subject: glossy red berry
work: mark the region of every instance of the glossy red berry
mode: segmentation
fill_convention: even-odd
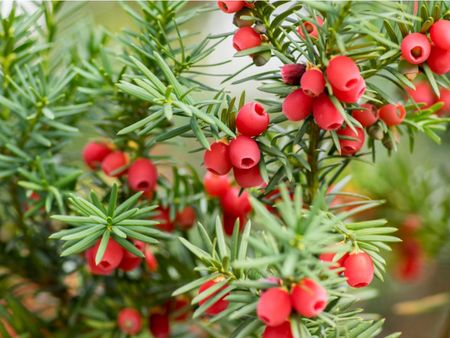
[[[442,88],[440,90],[440,97],[436,100],[444,103],[444,106],[436,113],[440,116],[450,115],[450,89]]]
[[[102,162],[101,166],[103,171],[107,176],[114,177],[119,177],[125,174],[127,170],[126,165],[127,167],[128,161],[128,155],[123,152],[119,151],[115,151],[106,156]]]
[[[110,238],[106,247],[103,257],[99,263],[100,264],[95,264],[95,258],[100,244],[100,240],[90,249],[87,250],[86,255],[87,261],[92,273],[97,274],[108,274],[118,267],[122,259],[124,254],[124,250],[117,242]]]
[[[140,313],[136,309],[132,308],[123,308],[119,313],[117,318],[118,326],[122,332],[128,335],[136,335],[141,330],[142,326],[142,319]]]
[[[450,50],[445,50],[435,46],[432,46],[430,55],[427,61],[427,63],[431,70],[435,73],[439,75],[441,75],[445,74],[450,71]]]
[[[269,116],[265,110],[263,106],[258,103],[254,102],[249,102],[242,107],[239,111],[236,118],[236,126],[239,132],[244,135],[250,137],[257,136],[263,133],[267,128],[269,124]]]
[[[92,248],[87,249],[85,253],[85,257],[87,265],[89,272],[95,275],[109,275],[115,270],[113,269],[105,269],[95,264],[95,258],[96,250],[94,253],[94,247],[90,247]]]
[[[163,231],[170,232],[174,231],[174,223],[171,221],[170,216],[170,210],[167,208],[162,207],[158,207],[156,210],[157,214],[153,216],[153,220],[155,220],[159,222],[156,226],[158,228]]]
[[[312,97],[316,97],[320,95],[324,91],[325,87],[325,80],[322,72],[318,69],[310,69],[305,72],[302,77],[300,82],[301,88],[305,94]]]
[[[365,93],[366,87],[365,81],[361,76],[358,80],[357,84],[351,89],[343,91],[338,89],[339,88],[332,87],[333,89],[333,93],[336,98],[342,102],[349,103],[356,103],[362,96]]]
[[[378,110],[374,105],[367,103],[365,103],[360,105],[363,109],[353,110],[352,113],[352,117],[356,119],[363,127],[368,127],[374,124],[378,121],[379,117]]]
[[[314,120],[321,129],[328,130],[334,130],[339,129],[342,125],[344,121],[343,117],[328,96],[324,93],[314,100],[312,109],[313,111]]]
[[[426,35],[419,33],[410,33],[402,40],[401,47],[402,56],[406,59],[405,60],[412,64],[420,64],[425,62],[428,58],[430,54],[431,49],[431,45]]]
[[[196,212],[194,208],[189,206],[187,206],[177,213],[176,218],[175,220],[177,224],[181,229],[186,230],[190,229],[194,224],[196,220]]]
[[[249,169],[244,169],[234,168],[233,171],[235,179],[238,185],[242,188],[260,187],[264,185],[265,185],[265,183],[260,173],[260,171],[259,166],[255,166]]]
[[[349,254],[344,263],[344,274],[347,279],[347,283],[352,287],[357,288],[364,287],[369,285],[373,279],[374,273],[374,266],[371,257],[367,253],[361,252],[359,253]]]
[[[207,194],[211,196],[217,197],[221,197],[224,196],[231,186],[230,182],[227,176],[222,176],[216,175],[210,172],[207,172],[204,177],[203,184],[204,184],[204,188]]]
[[[296,85],[300,84],[301,77],[302,77],[305,72],[306,68],[304,64],[286,64],[282,66],[280,71],[282,79],[284,83],[292,85]]]
[[[419,82],[415,83],[415,89],[407,88],[406,87],[406,92],[410,95],[414,102],[419,103],[423,103],[425,104],[423,108],[427,108],[432,105],[434,104],[436,98],[432,89],[428,82],[424,81]]]
[[[269,326],[278,326],[282,324],[288,320],[291,312],[292,307],[289,292],[282,288],[271,288],[262,293],[258,301],[257,306],[257,315],[260,320],[265,324]]]
[[[155,166],[151,160],[143,158],[140,158],[133,162],[128,169],[128,183],[130,187],[133,191],[152,191],[156,188],[158,174]]]
[[[141,258],[126,250],[124,250],[124,254],[122,259],[118,267],[120,269],[127,272],[131,271],[137,268],[140,264],[142,259]],[[138,241],[136,240],[134,241],[133,241],[135,246],[142,252],[144,252],[144,249],[145,245],[142,241]]]
[[[158,270],[158,262],[149,245],[146,245],[144,251],[145,261],[149,271],[152,272],[154,272]]]
[[[83,159],[85,163],[89,168],[93,169],[97,169],[101,164],[105,157],[111,153],[112,149],[106,143],[98,142],[90,142],[84,147],[83,152]]]
[[[210,145],[210,149],[205,151],[204,156],[204,164],[207,170],[217,175],[225,175],[231,170],[232,166],[230,159],[229,150],[229,146],[223,142],[218,141]]]
[[[379,115],[380,119],[384,121],[387,126],[392,126],[396,125],[401,124],[404,119],[406,115],[406,111],[402,104],[398,104],[396,105],[392,104],[388,104],[383,106],[379,109]]]
[[[230,142],[229,151],[230,160],[233,167],[241,169],[247,169],[251,168],[255,166],[259,163],[261,155],[259,147],[256,141],[247,136],[240,135]]]
[[[238,52],[241,51],[259,46],[262,42],[261,36],[254,28],[250,27],[241,27],[234,33],[233,40],[233,46]]]
[[[319,284],[313,280],[308,278],[304,278],[297,284],[292,288],[291,293],[291,298],[292,304],[295,310],[301,315],[308,318],[314,317],[320,314],[326,307],[328,298],[326,289]]]
[[[154,312],[150,314],[149,321],[149,329],[152,334],[154,338],[169,338],[170,336],[170,323],[168,314],[164,311],[154,311]]]
[[[440,19],[433,24],[430,29],[430,37],[433,43],[438,47],[445,50],[450,50],[450,21],[448,20]]]
[[[239,195],[240,189],[235,188],[230,188],[221,200],[221,204],[224,212],[230,215],[237,217],[246,215],[252,210],[247,191],[243,191],[241,195]]]
[[[293,338],[290,322],[286,320],[286,322],[276,327],[266,326],[265,330],[264,330],[262,338]]]
[[[240,1],[233,0],[229,1],[217,1],[218,6],[223,12],[228,13],[234,13],[240,11],[245,5],[245,1]]]
[[[356,63],[350,58],[346,56],[337,56],[331,59],[326,69],[326,75],[331,85],[338,90],[343,91],[347,91],[352,90],[360,84],[360,79],[361,77],[359,69]]]
[[[229,303],[229,302],[223,299],[229,295],[227,294],[222,297],[205,311],[206,314],[211,315],[216,315],[223,311],[228,307]],[[220,278],[220,277],[213,280],[210,280],[202,284],[199,289],[199,294],[200,294],[214,285],[215,285],[220,282],[223,278]],[[223,290],[228,286],[225,285],[217,291],[212,294],[201,301],[199,302],[200,306],[207,302],[210,299]]]
[[[319,259],[324,262],[334,263],[331,266],[330,264],[330,269],[333,270],[338,268],[343,267],[345,260],[348,256],[348,253],[344,254],[340,259],[334,262],[333,262],[336,255],[336,253],[322,253],[321,255],[320,253]]]
[[[297,30],[298,33],[302,39],[305,39],[304,29],[307,33],[310,37],[310,38],[317,39],[319,35],[319,32],[317,26],[312,22],[308,21],[304,21],[301,26],[298,27]],[[316,17],[316,20],[319,26],[323,26],[323,21],[321,17]]]
[[[310,115],[312,108],[313,102],[313,98],[304,93],[302,89],[297,89],[288,95],[284,100],[282,106],[282,112],[289,120],[294,121],[299,121],[304,119]]]
[[[341,149],[341,154],[345,156],[353,155],[359,151],[363,147],[365,140],[365,134],[363,128],[356,128],[357,134],[347,125],[346,127],[337,131],[339,138],[339,142]]]
[[[247,219],[245,215],[240,216],[236,216],[228,214],[229,213],[224,212],[223,217],[223,229],[225,234],[229,236],[231,236],[233,233],[236,223],[236,221],[238,221],[239,231],[240,232],[244,229]]]

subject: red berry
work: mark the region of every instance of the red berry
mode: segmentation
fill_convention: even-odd
[[[450,89],[442,88],[440,90],[440,97],[437,101],[444,102],[444,106],[436,113],[440,116],[449,115],[450,113]]]
[[[339,136],[339,142],[341,149],[341,155],[353,155],[361,149],[365,141],[365,137],[364,130],[360,128],[356,128],[357,134],[347,125],[346,127],[337,131],[337,133]]]
[[[176,321],[186,321],[189,317],[189,313],[191,308],[189,299],[186,297],[181,297],[181,296],[174,299],[171,303],[171,310],[175,313],[177,313],[177,316],[173,318]]]
[[[302,89],[297,89],[288,95],[284,100],[282,106],[282,112],[289,120],[293,121],[297,121],[302,120],[309,116],[311,112],[313,102],[313,98],[305,94]]]
[[[282,66],[280,71],[282,79],[284,83],[294,85],[298,85],[304,73],[306,68],[304,64],[286,64]]]
[[[426,61],[430,55],[431,45],[426,35],[419,33],[410,33],[402,40],[401,47],[401,51],[403,56],[409,63],[414,64],[420,64]]]
[[[211,196],[217,197],[221,197],[225,195],[226,193],[230,188],[230,182],[227,176],[222,176],[216,175],[208,171],[205,175],[203,183],[204,183],[204,188],[207,193]]]
[[[154,312],[150,315],[149,320],[149,328],[154,338],[166,338],[170,337],[170,326],[169,317],[167,313],[160,311],[156,312]]]
[[[238,185],[242,188],[260,187],[261,186],[265,184],[265,183],[260,173],[260,171],[259,166],[255,166],[249,169],[244,169],[234,168],[233,171],[235,179]]]
[[[258,103],[254,102],[249,102],[242,107],[239,111],[236,118],[236,126],[239,132],[244,135],[250,137],[257,136],[263,133],[267,128],[269,124],[269,116],[265,110],[263,106]]]
[[[187,230],[191,228],[194,224],[196,220],[196,213],[195,209],[189,206],[186,206],[186,207],[177,213],[176,218],[175,220],[178,226],[184,230]]]
[[[162,207],[158,207],[156,210],[157,214],[153,217],[153,219],[159,222],[156,226],[157,227],[162,231],[171,232],[174,230],[174,225],[172,221],[170,219],[170,210],[167,208]]]
[[[229,150],[229,146],[222,141],[218,141],[210,145],[210,150],[206,150],[204,154],[204,164],[207,170],[217,175],[225,175],[231,170],[232,166],[230,161]]]
[[[118,325],[122,332],[128,335],[133,335],[138,334],[142,327],[142,321],[140,313],[136,309],[132,308],[124,308],[119,312],[117,320]]]
[[[339,88],[332,87],[334,96],[340,100],[341,101],[347,103],[354,103],[358,101],[365,92],[366,88],[365,80],[361,77],[358,80],[357,84],[351,89],[343,91],[338,89]]]
[[[92,248],[87,250],[86,255],[87,260],[92,273],[97,274],[108,274],[118,267],[123,258],[124,252],[123,248],[115,241],[111,238],[110,238],[106,247],[103,257],[97,266],[95,263],[95,259],[100,243],[99,239]]]
[[[358,253],[349,254],[344,263],[344,274],[347,279],[347,283],[352,287],[358,288],[368,286],[371,282],[373,278],[374,274],[374,266],[371,257],[367,254],[363,252]]]
[[[229,1],[217,1],[218,6],[223,12],[228,13],[234,13],[240,11],[245,5],[245,1],[240,1],[233,0]]]
[[[230,146],[229,153],[231,163],[233,167],[241,169],[247,169],[251,168],[255,166],[259,163],[261,155],[260,150],[258,144],[254,140],[247,136],[240,135],[230,142]]]
[[[271,288],[261,294],[257,306],[257,315],[260,320],[264,323],[269,326],[278,326],[282,324],[289,319],[292,307],[289,293],[285,289],[279,288]]]
[[[128,168],[128,183],[131,189],[135,191],[152,191],[155,189],[157,181],[157,170],[155,166],[151,160],[143,158],[139,158]]]
[[[287,321],[287,322],[275,327],[266,326],[265,330],[264,330],[262,338],[293,338],[290,322]]]
[[[450,21],[442,19],[437,21],[431,26],[430,31],[430,37],[434,44],[435,45],[441,49],[450,50]]]
[[[312,109],[315,122],[316,122],[319,127],[325,130],[335,130],[340,128],[344,121],[343,117],[328,96],[324,93],[314,100]]]
[[[319,34],[317,27],[315,24],[309,21],[304,21],[301,26],[298,27],[297,30],[298,33],[302,39],[305,39],[305,34],[304,36],[303,28],[311,38],[317,39]],[[320,27],[321,26],[323,25],[323,21],[321,17],[316,17],[316,20]]]
[[[223,215],[223,225],[224,233],[230,237],[233,233],[236,222],[238,220],[239,229],[240,233],[244,228],[245,225],[247,221],[246,216],[239,216],[239,217],[225,213]]]
[[[325,80],[322,72],[318,69],[310,69],[305,72],[302,77],[300,83],[302,89],[305,94],[312,97],[316,97],[320,95],[324,91],[325,87]]]
[[[291,293],[291,298],[292,304],[295,310],[301,315],[308,318],[314,317],[320,314],[325,308],[327,304],[327,292],[325,288],[324,288],[313,280],[308,278],[304,278],[296,285],[292,288]]]
[[[333,262],[334,258],[336,255],[336,253],[322,253],[321,255],[320,253],[319,259],[324,262],[332,262],[334,263],[330,266],[331,271],[332,270],[342,267],[345,261],[345,260],[348,256],[348,253],[344,254],[340,259],[334,262]]]
[[[120,269],[127,272],[131,271],[135,269],[140,265],[141,261],[141,257],[139,257],[125,250],[124,249],[124,254],[122,259],[118,267]],[[145,252],[144,251],[145,244],[143,242],[135,240],[134,244],[141,252]]]
[[[128,155],[123,152],[119,151],[115,151],[106,156],[102,162],[101,166],[103,171],[107,176],[114,177],[119,177],[125,174],[127,170],[126,166],[128,163]]]
[[[259,46],[262,42],[261,36],[254,28],[250,27],[241,27],[234,33],[233,42],[233,46],[238,52],[241,51]]]
[[[89,168],[93,169],[97,169],[106,156],[110,154],[112,150],[106,143],[98,142],[90,142],[84,147],[83,152],[83,159],[85,163]]]
[[[450,50],[446,50],[439,48],[435,46],[432,46],[430,55],[427,61],[427,63],[431,70],[435,73],[441,75],[445,74],[450,71]]]
[[[360,109],[352,111],[352,116],[364,127],[368,127],[374,124],[378,121],[379,117],[378,110],[374,105],[367,103],[366,103],[359,105],[362,107],[366,109]]]
[[[361,77],[359,69],[355,62],[350,58],[346,56],[337,56],[331,59],[326,70],[326,75],[331,85],[338,90],[343,91],[347,91],[352,90],[360,84],[360,79]]]
[[[236,188],[230,188],[221,200],[221,204],[224,211],[226,213],[233,216],[238,217],[247,215],[252,209],[248,195],[247,191],[243,191],[241,195],[239,195],[240,190]]]
[[[144,251],[145,260],[148,268],[150,272],[154,272],[158,270],[158,262],[151,249],[149,245],[146,245]]]
[[[431,87],[428,82],[424,81],[419,82],[415,83],[415,90],[414,90],[410,88],[406,88],[406,92],[411,96],[414,102],[419,103],[423,103],[426,105],[422,108],[427,108],[434,104],[435,100],[435,96],[433,91]]]
[[[229,303],[229,302],[223,299],[229,295],[227,294],[222,297],[205,311],[206,314],[211,315],[216,315],[223,311],[228,307]],[[199,294],[200,294],[214,285],[220,282],[224,278],[219,277],[213,280],[210,280],[202,284],[199,289]],[[225,285],[217,291],[212,294],[201,301],[199,302],[200,306],[207,302],[210,298],[214,297],[215,295],[223,290],[228,286],[226,285]]]
[[[406,111],[402,104],[395,105],[393,104],[386,104],[379,109],[379,115],[380,119],[384,121],[387,126],[392,126],[396,125],[401,124],[404,119],[406,115]]]

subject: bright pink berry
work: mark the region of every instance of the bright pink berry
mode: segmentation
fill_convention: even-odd
[[[297,89],[288,95],[284,100],[282,106],[282,112],[289,120],[294,121],[299,121],[304,119],[310,115],[312,107],[313,102],[313,98],[304,93],[302,89]]]
[[[142,319],[140,313],[136,309],[132,308],[124,308],[119,312],[117,320],[118,325],[122,332],[128,335],[136,335],[141,330],[142,326]]]
[[[434,44],[435,45],[441,49],[450,50],[450,21],[442,19],[437,21],[431,26],[430,31],[430,37]]]
[[[232,166],[230,159],[229,150],[229,146],[221,141],[216,141],[215,143],[211,144],[210,149],[205,151],[204,156],[204,164],[207,170],[217,175],[225,175],[231,170]]]
[[[240,217],[236,216],[224,212],[222,222],[223,220],[222,226],[223,224],[224,233],[230,237],[233,233],[236,222],[237,221],[238,221],[239,231],[240,232],[243,230],[247,221],[246,215],[238,216]]]
[[[305,72],[306,68],[304,64],[286,64],[282,66],[280,71],[282,79],[284,83],[294,85],[298,85],[300,82],[301,78]]]
[[[359,253],[349,254],[344,263],[344,274],[347,279],[347,283],[352,287],[357,288],[364,287],[369,285],[373,279],[374,273],[374,266],[371,257],[367,253],[361,252]]]
[[[130,252],[124,250],[124,254],[122,259],[118,267],[120,269],[127,272],[131,271],[135,269],[140,265],[141,261],[141,257],[139,257]],[[134,241],[133,241],[135,246],[142,252],[144,252],[145,244],[141,241],[136,240]]]
[[[435,73],[439,75],[441,75],[445,74],[450,71],[450,50],[445,50],[435,46],[432,46],[430,55],[427,61],[427,63],[431,70]]]
[[[352,117],[356,119],[363,127],[368,127],[374,124],[378,121],[379,117],[378,110],[374,105],[367,103],[366,103],[359,105],[362,107],[366,109],[360,109],[352,111]]]
[[[196,220],[196,212],[194,208],[189,206],[187,206],[177,213],[176,218],[175,220],[177,224],[181,229],[186,230],[190,229],[194,224]]]
[[[121,151],[115,151],[106,156],[102,162],[101,166],[103,171],[107,176],[114,177],[119,177],[125,174],[127,170],[128,158],[127,154]]]
[[[234,13],[240,11],[245,5],[245,1],[240,1],[233,0],[229,1],[217,1],[218,6],[223,12],[228,13]]]
[[[359,69],[355,62],[349,57],[345,56],[337,56],[331,59],[326,70],[326,75],[331,85],[338,90],[343,91],[347,91],[351,90],[360,85],[360,79],[361,77]]]
[[[343,91],[338,89],[339,88],[332,87],[334,96],[342,102],[349,103],[356,103],[362,96],[365,93],[366,87],[365,81],[361,76],[358,80],[357,84],[351,89]]]
[[[348,256],[348,253],[344,254],[340,259],[334,262],[333,261],[335,256],[336,256],[336,253],[322,253],[321,255],[320,253],[319,259],[324,262],[333,262],[333,264],[330,266],[330,270],[333,270],[338,268],[343,267],[345,260]]]
[[[260,173],[260,171],[259,166],[255,166],[249,169],[244,169],[234,168],[233,171],[235,179],[237,183],[241,188],[245,188],[258,187],[263,186],[265,183]]]
[[[316,97],[320,95],[324,91],[325,87],[325,80],[322,72],[318,69],[310,69],[305,72],[302,77],[300,83],[302,89],[305,94],[312,97]]]
[[[124,254],[124,250],[117,242],[110,238],[106,247],[103,257],[99,263],[100,264],[95,264],[95,258],[101,241],[99,239],[94,246],[86,251],[86,258],[90,269],[93,274],[108,274],[118,267],[122,259]]]
[[[304,278],[296,285],[292,288],[291,293],[291,298],[292,304],[295,310],[301,315],[308,318],[314,317],[320,314],[325,308],[327,304],[327,292],[325,288],[324,288],[313,280],[308,278]]]
[[[406,111],[402,104],[396,104],[398,105],[390,104],[386,104],[379,109],[379,115],[380,119],[384,121],[387,126],[392,126],[396,125],[401,124],[404,119],[406,115]]]
[[[305,29],[307,33],[311,38],[316,39],[318,38],[319,34],[317,26],[313,23],[309,21],[304,21],[301,26],[298,27],[297,30],[298,33],[302,39],[305,39],[305,34],[304,36],[303,28]],[[316,17],[317,23],[321,26],[323,25],[323,21],[321,17]]]
[[[158,221],[159,222],[156,226],[159,230],[169,232],[173,232],[175,227],[174,228],[174,223],[171,221],[170,216],[170,209],[159,206],[156,210],[157,214],[151,219]]]
[[[290,322],[286,320],[286,322],[276,327],[266,326],[265,330],[264,330],[262,338],[293,338]]]
[[[89,168],[93,169],[97,169],[101,164],[105,157],[111,153],[112,149],[106,143],[98,142],[90,142],[84,147],[83,152],[83,159],[85,163]]]
[[[344,121],[343,117],[328,96],[324,93],[314,100],[312,109],[313,111],[314,120],[321,129],[328,130],[335,130],[340,128]]]
[[[279,288],[271,288],[261,294],[257,306],[257,315],[260,320],[264,323],[269,326],[278,326],[282,324],[289,319],[292,307],[289,293],[285,289]]]
[[[403,56],[409,63],[414,64],[420,64],[426,61],[430,55],[431,45],[426,35],[419,33],[410,33],[402,40],[401,47],[401,51]]]
[[[269,116],[265,110],[263,106],[258,103],[254,102],[249,102],[242,107],[239,111],[236,118],[236,126],[239,132],[244,135],[250,137],[257,136],[263,133],[267,128],[269,124]]]
[[[140,158],[133,162],[133,163],[128,169],[128,183],[131,189],[135,191],[152,191],[155,189],[157,181],[157,170],[155,166],[151,160],[144,158]]]
[[[231,163],[233,167],[241,169],[249,169],[255,166],[259,163],[261,155],[259,147],[256,141],[247,136],[240,135],[230,142],[229,154]]]
[[[223,299],[229,295],[227,294],[222,297],[205,311],[206,314],[211,315],[216,315],[223,311],[228,307],[229,303],[229,302]],[[219,277],[213,280],[210,280],[202,284],[199,289],[199,294],[200,294],[214,285],[218,283],[223,279]],[[225,285],[217,291],[212,294],[201,301],[199,302],[200,306],[207,302],[210,298],[214,297],[215,295],[223,290],[228,286],[226,285]]]
[[[216,197],[220,197],[224,196],[231,186],[230,182],[227,176],[216,175],[208,171],[205,175],[203,180],[204,188],[207,194]]]
[[[158,270],[158,262],[149,245],[146,245],[144,249],[144,254],[146,263],[148,268],[150,272],[154,272]]]
[[[230,188],[221,200],[221,204],[224,211],[226,213],[233,216],[238,217],[244,216],[251,212],[252,209],[248,195],[247,191],[243,191],[241,195],[239,195],[240,189],[235,188]]]
[[[361,149],[364,144],[365,140],[365,134],[363,128],[356,128],[357,134],[347,125],[346,127],[337,131],[337,133],[339,136],[339,142],[341,149],[341,154],[346,156],[350,155],[354,155],[356,153]]]
[[[438,100],[437,98],[437,101],[444,102],[444,106],[436,113],[440,116],[450,115],[450,89],[442,88],[440,90],[440,96]]]
[[[415,83],[415,90],[410,88],[406,88],[406,92],[411,96],[414,102],[419,103],[423,103],[426,105],[422,108],[427,108],[434,104],[434,103],[436,99],[433,91],[429,83],[425,81],[423,81]]]
[[[241,27],[234,33],[233,42],[233,46],[238,52],[241,51],[259,46],[262,42],[261,36],[254,28],[250,27]]]
[[[152,312],[149,318],[149,329],[152,334],[152,337],[157,338],[169,338],[170,336],[170,323],[168,314],[164,311],[160,310],[162,311],[156,311]]]

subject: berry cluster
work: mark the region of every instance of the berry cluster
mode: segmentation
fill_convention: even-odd
[[[419,104],[424,104],[423,108],[427,108],[438,102],[442,102],[445,104],[443,106],[437,113],[439,116],[450,115],[450,89],[444,88],[440,88],[440,95],[438,98],[435,94],[432,88],[428,82],[423,80],[419,80],[415,82],[415,89],[407,88],[406,87],[406,91],[413,100],[415,102]]]
[[[114,270],[119,269],[123,271],[128,272],[138,268],[142,259],[126,250],[110,237],[107,243],[103,257],[97,265],[95,262],[95,258],[99,249],[100,243],[99,239],[94,246],[85,251],[85,257],[90,273],[97,275],[110,275]],[[146,264],[149,271],[154,273],[158,268],[158,263],[149,245],[137,240],[133,240],[133,244],[144,254]]]
[[[403,58],[409,63],[415,65],[421,65],[426,63],[435,74],[443,75],[450,71],[450,21],[442,19],[434,23],[429,30],[429,37],[425,34],[417,32],[408,34],[403,40],[401,44],[401,50]]]
[[[207,170],[216,175],[227,175],[233,168],[233,173],[236,181],[240,187],[244,188],[257,187],[264,185],[264,181],[260,173],[259,164],[261,157],[261,153],[258,144],[252,137],[256,137],[265,132],[269,124],[269,116],[261,104],[253,102],[250,102],[241,107],[236,118],[236,125],[239,135],[228,144],[226,141],[218,141],[212,144],[209,150],[205,151],[204,156],[204,164]]]

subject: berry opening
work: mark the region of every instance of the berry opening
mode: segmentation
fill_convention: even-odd
[[[334,123],[327,126],[328,131],[329,130],[333,130],[337,129],[342,125],[339,123]]]
[[[260,320],[269,325],[270,323],[270,319],[267,317],[263,315],[260,315]]]
[[[241,161],[241,163],[242,167],[249,168],[250,168],[255,165],[255,161],[251,158],[243,158]]]
[[[220,174],[215,170],[211,168],[207,168],[208,171],[215,175],[220,176],[222,175]]]
[[[149,182],[145,181],[141,181],[143,182],[139,182],[137,186],[138,189],[140,189],[144,190],[149,188],[150,186]]]
[[[357,80],[359,79],[354,78],[352,79],[350,79],[345,85],[346,88],[349,89],[350,89],[357,85],[359,81]]]
[[[304,24],[305,30],[309,33],[313,32],[314,30],[314,25],[308,22],[305,22]]]
[[[417,47],[412,48],[411,51],[411,55],[413,58],[417,58],[421,57],[423,52],[422,47],[417,46]]]
[[[109,269],[111,265],[110,264],[110,263],[106,261],[101,261],[103,262],[100,262],[98,266],[99,266],[104,269]]]
[[[345,146],[342,148],[343,152],[350,153],[355,151],[355,148],[351,146]]]
[[[236,43],[233,43],[233,46],[238,52],[242,50],[241,49],[240,46]]]
[[[254,110],[257,115],[264,116],[264,108],[259,104],[255,104]]]
[[[364,287],[369,285],[369,283],[365,282],[361,282],[356,284],[353,286],[356,288]]]
[[[225,2],[221,1],[218,1],[218,4],[219,8],[220,8],[225,11],[228,11],[228,7]]]
[[[320,311],[324,309],[326,304],[325,301],[319,301],[315,303],[313,307],[315,311]]]

